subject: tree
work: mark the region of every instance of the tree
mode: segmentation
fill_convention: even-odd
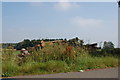
[[[64,40],[67,41],[66,37]]]
[[[114,44],[111,42],[110,41],[108,42],[105,41],[103,47],[103,49],[109,49],[114,48]]]
[[[83,46],[84,41],[82,40],[79,41],[80,46]]]
[[[79,38],[77,37],[76,36],[75,41],[77,41],[78,43]]]
[[[20,49],[24,48],[26,49],[32,45],[30,40],[28,39],[24,39],[23,41],[18,43],[14,48],[18,50],[22,50]]]

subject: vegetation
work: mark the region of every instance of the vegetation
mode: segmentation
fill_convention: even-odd
[[[20,42],[13,47],[18,50],[19,50],[23,48],[33,47],[34,46],[38,44],[41,44],[40,40],[41,42],[42,40],[46,42],[51,41],[60,40],[64,40],[62,39],[43,39],[39,40],[41,39],[34,40],[36,39],[31,40],[27,39],[25,39],[21,42]]]
[[[82,70],[91,69],[100,68],[113,67],[117,67],[118,65],[118,58],[120,54],[120,49],[118,48],[119,49],[112,48],[114,49],[109,49],[91,50],[87,50],[83,48],[79,47],[73,47],[71,50],[71,52],[67,51],[66,50],[67,45],[62,45],[54,44],[52,45],[47,45],[41,50],[32,52],[31,55],[28,56],[23,58],[20,58],[16,55],[20,53],[19,52],[14,50],[8,49],[3,49],[2,54],[2,77],[16,76],[21,75],[38,74],[47,74],[54,73],[67,72],[78,71],[82,69]]]
[[[0,44],[1,46],[2,44],[2,48],[5,49],[13,49],[14,47],[14,45],[15,47],[17,43],[4,43]]]
[[[14,49],[12,48],[19,50],[23,48],[27,49],[29,47],[33,47],[38,44],[41,44],[40,40],[41,42],[42,40],[46,42],[59,40],[63,40],[67,41],[66,37],[65,39],[36,39],[38,40],[32,39],[34,40],[25,39],[22,41],[18,43],[2,43],[2,48],[5,49]],[[73,44],[72,42],[75,40],[78,41],[79,40],[78,37],[71,39],[68,41]],[[83,40],[80,40],[82,42],[83,44]],[[81,43],[81,45],[82,45],[82,44]]]
[[[105,40],[103,47],[105,49],[110,49],[114,48],[114,44],[111,42],[106,42]]]

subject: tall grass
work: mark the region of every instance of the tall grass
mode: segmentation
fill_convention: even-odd
[[[30,56],[24,57],[26,58],[20,59],[18,58],[16,53],[15,52],[15,51],[8,50],[4,50],[2,53],[2,70],[3,78],[5,75],[5,77],[21,75],[36,74],[45,74],[54,73],[65,72],[78,71],[82,69],[84,70],[87,69],[101,68],[112,67],[117,67],[118,65],[118,58],[113,56],[94,56],[89,53],[90,52],[82,48],[78,47],[73,47],[71,53],[69,54],[73,54],[69,56],[65,54],[66,47],[68,46],[64,45],[61,45],[56,44],[52,45],[48,45],[41,50],[32,52]]]

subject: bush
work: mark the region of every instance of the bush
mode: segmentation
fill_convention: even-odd
[[[111,49],[102,49],[100,53],[101,55],[106,56],[119,56],[120,58],[120,48],[115,48]]]

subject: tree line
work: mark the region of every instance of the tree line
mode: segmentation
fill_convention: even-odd
[[[66,38],[64,39],[60,38],[62,39],[35,39],[37,40],[33,39],[34,40],[24,39],[23,41],[16,43],[2,43],[2,48],[14,49],[18,49],[19,51],[19,49],[29,47],[33,47],[37,44],[42,44],[39,42],[43,40],[45,42],[54,41],[58,40],[62,40],[69,41],[71,43],[75,42],[81,46],[83,45],[84,41],[79,39],[80,38],[76,37],[68,40]],[[114,48],[114,44],[110,41],[106,42],[108,41],[104,41],[103,45],[103,49],[113,49]]]

